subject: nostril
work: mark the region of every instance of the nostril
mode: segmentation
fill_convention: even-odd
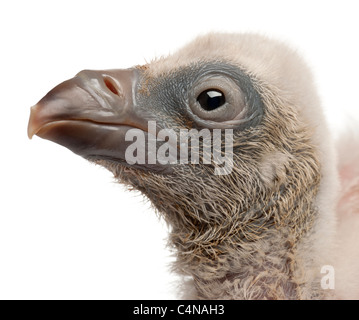
[[[110,91],[116,95],[120,95],[118,90],[117,89],[115,84],[114,84],[112,79],[108,77],[104,77],[104,82],[106,86]]]

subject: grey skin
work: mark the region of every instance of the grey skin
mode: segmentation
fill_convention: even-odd
[[[50,140],[66,147],[75,153],[89,160],[95,161],[101,159],[128,165],[125,160],[125,151],[132,141],[125,141],[126,132],[130,129],[136,128],[142,130],[147,138],[147,127],[148,121],[156,121],[157,129],[172,128],[178,130],[182,128],[189,129],[215,128],[241,130],[258,125],[262,118],[264,110],[260,95],[255,89],[249,76],[237,67],[222,63],[215,62],[202,65],[196,65],[163,77],[155,79],[149,83],[145,78],[143,70],[134,68],[130,69],[98,71],[86,70],[80,72],[75,77],[60,84],[53,89],[31,109],[31,114],[28,127],[28,134],[30,138],[35,134],[42,138]],[[226,101],[227,110],[204,111],[206,120],[200,117],[190,108],[196,103],[196,98],[201,92],[201,85],[205,79],[210,81],[214,77],[229,78],[241,93],[241,101],[233,101],[231,108],[227,107],[231,102]],[[151,170],[164,174],[171,174],[171,165],[151,164],[134,165],[138,169]],[[241,109],[245,109],[245,114],[241,113],[239,119],[235,119]],[[178,119],[182,125],[178,127]],[[158,141],[157,148],[162,144]]]

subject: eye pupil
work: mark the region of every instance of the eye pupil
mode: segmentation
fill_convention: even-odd
[[[197,100],[200,105],[204,110],[209,111],[215,110],[225,104],[225,98],[224,94],[220,91],[216,89],[210,89],[205,91],[204,91],[198,96]]]

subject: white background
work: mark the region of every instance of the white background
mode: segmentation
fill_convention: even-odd
[[[359,1],[323,1],[316,0],[254,1],[118,1],[17,1],[1,1],[0,8],[0,88],[1,92],[0,109],[1,114],[0,137],[1,141],[0,172],[0,299],[169,299],[176,298],[176,277],[169,272],[170,252],[165,248],[167,228],[156,216],[141,196],[114,183],[110,173],[89,163],[60,146],[36,137],[30,142],[26,133],[29,109],[53,87],[84,69],[126,68],[172,52],[196,36],[211,31],[227,31],[232,32],[255,31],[282,39],[299,49],[313,69],[324,106],[333,129],[346,126],[346,120],[359,119],[358,84],[359,66]]]

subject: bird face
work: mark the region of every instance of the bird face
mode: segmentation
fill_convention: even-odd
[[[148,121],[156,121],[156,131],[166,128],[176,130],[198,128],[243,130],[247,127],[254,127],[260,122],[263,111],[262,102],[249,77],[241,69],[223,63],[207,62],[153,78],[142,68],[135,68],[126,70],[82,71],[72,79],[64,82],[48,93],[32,110],[28,128],[28,133],[30,138],[35,134],[63,145],[85,158],[108,159],[125,162],[125,151],[129,144],[125,139],[126,132],[132,127],[148,133]],[[160,169],[157,165],[152,170]]]
[[[298,110],[281,95],[280,89],[233,60],[217,56],[197,60],[190,55],[182,59],[178,56],[175,64],[171,63],[171,58],[125,70],[83,71],[54,88],[32,109],[28,129],[29,137],[36,135],[63,145],[75,153],[112,171],[119,181],[144,193],[160,212],[165,212],[165,218],[180,229],[183,223],[198,231],[204,229],[206,224],[218,224],[224,234],[237,233],[240,238],[251,240],[282,219],[273,213],[280,205],[293,206],[299,195],[300,186],[317,190],[318,165],[306,125],[297,120]],[[219,165],[212,156],[205,164],[205,147],[222,155],[226,152],[226,130],[230,130],[231,140],[230,172],[215,177],[214,170]],[[185,130],[204,130],[208,130],[211,139],[216,130],[220,130],[220,143],[214,149],[214,140],[199,136],[197,147],[192,141],[186,146],[187,161],[179,161],[183,153],[181,136]],[[128,161],[129,149],[142,156],[141,161]],[[157,139],[162,129],[169,134],[164,139]],[[158,155],[161,148],[165,150],[163,157],[151,158],[153,154]],[[234,220],[239,220],[235,230],[229,231]],[[129,131],[135,136],[137,140],[128,138]]]

